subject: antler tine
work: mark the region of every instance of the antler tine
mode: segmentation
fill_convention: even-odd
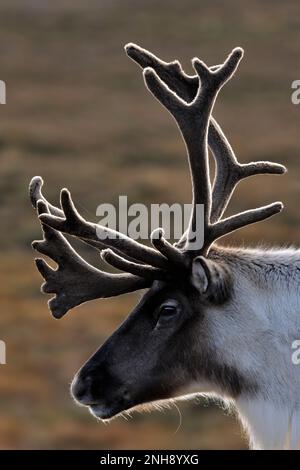
[[[34,177],[33,177],[29,185],[29,194],[30,198],[33,208],[37,209],[37,205],[38,201],[42,201],[46,204],[45,205],[44,207],[48,207],[50,213],[54,215],[59,217],[63,217],[64,215],[63,211],[60,209],[54,206],[46,200],[42,193],[42,189],[44,182],[41,176],[36,176]]]
[[[133,43],[130,43],[125,46],[125,50],[128,56],[137,63],[144,69],[148,67],[152,68],[157,74],[163,82],[181,98],[187,102],[192,102],[197,93],[199,85],[199,79],[197,75],[192,77],[185,74],[178,60],[166,63],[150,52]]]
[[[212,200],[211,223],[214,223],[221,218],[230,200],[236,186],[242,179],[259,174],[282,174],[286,172],[286,168],[282,165],[274,163],[261,161],[245,164],[240,164],[237,160],[233,150],[222,130],[214,118],[212,117],[210,122],[209,143],[211,149],[217,162],[217,169],[214,182]]]
[[[116,253],[110,248],[107,248],[101,251],[101,255],[102,259],[112,266],[118,269],[146,279],[152,280],[165,279],[166,277],[166,271],[147,265],[140,264],[129,261],[120,256]]]
[[[276,202],[271,204],[257,208],[241,212],[225,219],[220,220],[214,224],[211,225],[207,238],[207,244],[210,245],[216,240],[222,237],[247,225],[255,223],[266,219],[282,211],[283,207],[282,202]]]
[[[117,274],[110,274],[97,269],[86,262],[72,247],[62,234],[47,226],[42,223],[42,228],[44,237],[43,240],[35,241],[31,244],[35,250],[47,256],[57,263],[58,267],[56,270],[52,269],[43,259],[37,258],[36,263],[37,268],[45,281],[41,288],[43,293],[52,293],[56,295],[48,303],[50,310],[55,318],[60,318],[66,314],[69,310],[85,302],[99,298],[111,297],[144,288],[150,285],[148,280],[127,273]],[[40,200],[37,205],[39,215],[48,212],[48,208],[44,201]]]
[[[207,134],[211,111],[218,93],[221,88],[232,75],[237,67],[243,53],[240,48],[235,48],[228,57],[222,66],[215,71],[211,71],[203,62],[198,59],[193,59],[193,65],[195,70],[201,81],[201,87],[199,86],[197,94],[192,103],[186,103],[171,90],[161,80],[153,69],[146,68],[144,71],[144,76],[147,87],[158,100],[165,106],[175,119],[183,136],[187,149],[191,172],[193,192],[193,209],[189,229],[189,235],[195,232],[197,227],[196,214],[196,207],[199,203],[204,205],[204,224],[207,228],[210,222],[211,200],[211,189],[209,176],[207,142]]]
[[[38,201],[44,201],[44,207],[49,209],[44,213],[49,213],[52,215],[62,218],[64,218],[64,212],[60,209],[50,203],[41,192],[41,189],[44,183],[42,178],[39,176],[33,177],[30,183],[29,188],[30,199],[33,206],[36,210]],[[98,240],[91,240],[80,238],[82,242],[100,251],[106,248],[106,244]],[[119,251],[115,248],[116,253],[117,252],[128,261],[137,261],[130,257],[126,254]]]
[[[179,268],[188,267],[187,259],[180,250],[173,245],[168,242],[164,237],[164,230],[161,228],[157,228],[152,232],[151,237],[151,241],[154,247],[164,255],[174,266]]]
[[[69,192],[66,188],[61,191],[61,204],[64,214],[64,218],[46,214],[39,215],[41,222],[57,230],[90,242],[99,242],[107,247],[111,247],[119,253],[124,253],[127,259],[133,259],[161,269],[167,269],[168,265],[168,260],[162,255],[155,250],[151,248],[141,244],[121,233],[100,225],[86,221],[77,211],[74,205]]]

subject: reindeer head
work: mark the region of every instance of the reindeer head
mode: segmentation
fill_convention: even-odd
[[[148,289],[134,310],[117,330],[86,363],[77,374],[72,385],[73,396],[81,404],[88,406],[97,417],[106,419],[140,404],[171,398],[184,394],[195,383],[219,382],[232,397],[238,395],[244,387],[252,387],[244,377],[231,367],[219,361],[212,351],[210,319],[217,315],[225,315],[234,292],[231,272],[214,243],[219,238],[242,227],[267,218],[281,211],[283,205],[279,202],[237,214],[227,218],[222,217],[236,185],[244,178],[262,173],[281,174],[286,170],[283,166],[268,162],[239,164],[229,143],[211,113],[219,91],[234,73],[243,55],[242,49],[235,48],[223,64],[210,68],[197,58],[192,61],[196,76],[186,76],[178,62],[166,63],[136,45],[126,45],[126,53],[143,68],[146,86],[175,119],[185,142],[189,159],[193,192],[193,208],[188,229],[177,244],[172,245],[165,239],[162,229],[155,230],[151,236],[152,248],[141,244],[120,233],[86,221],[77,211],[67,190],[61,190],[61,209],[51,205],[41,193],[42,179],[36,176],[29,187],[33,206],[37,208],[44,235],[44,240],[32,242],[34,249],[54,260],[59,267],[55,271],[42,259],[35,260],[37,267],[46,282],[42,286],[42,292],[56,294],[48,303],[54,318],[61,318],[69,310],[89,300],[110,297],[141,289]],[[106,273],[90,265],[79,256],[62,233],[76,237],[100,251],[103,260],[123,272],[116,274]],[[196,248],[193,243],[200,222],[204,223],[204,245]],[[212,188],[210,180],[208,145],[215,160],[216,170]],[[204,220],[197,221],[197,204],[204,205]]]

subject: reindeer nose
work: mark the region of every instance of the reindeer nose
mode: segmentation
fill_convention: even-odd
[[[73,397],[78,403],[86,406],[90,406],[94,404],[94,403],[91,396],[91,386],[92,380],[90,376],[87,376],[83,377],[79,374],[77,374],[74,378],[71,385],[71,393]]]

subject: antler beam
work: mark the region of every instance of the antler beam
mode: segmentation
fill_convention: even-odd
[[[101,245],[115,249],[119,252],[124,253],[131,259],[138,260],[144,263],[163,269],[168,267],[168,261],[158,252],[151,248],[141,244],[121,233],[100,225],[94,223],[88,222],[79,214],[74,205],[69,192],[66,188],[61,191],[61,205],[63,212],[63,217],[47,214],[41,214],[40,217],[41,222],[59,231],[76,237],[85,240],[95,242],[100,241]]]
[[[38,201],[43,201],[46,205],[50,214],[56,216],[60,218],[64,218],[64,214],[63,210],[51,204],[45,197],[42,192],[42,188],[44,183],[42,178],[39,176],[35,176],[31,181],[29,187],[29,192],[31,203],[34,209],[37,209],[37,205]],[[98,239],[97,240],[93,239],[86,239],[80,238],[80,240],[88,245],[93,247],[101,252],[102,250],[106,248],[106,244]],[[115,250],[119,255],[130,261],[134,261],[128,255],[119,251],[116,247]]]
[[[170,90],[161,80],[153,69],[147,67],[144,71],[144,75],[146,86],[159,101],[165,106],[175,119],[181,132],[187,148],[191,173],[193,193],[193,207],[187,239],[187,252],[194,235],[199,230],[198,226],[196,206],[201,204],[204,208],[204,217],[205,237],[210,224],[211,206],[212,202],[211,197],[212,192],[210,184],[209,173],[207,138],[208,127],[211,113],[218,92],[234,73],[243,54],[241,49],[237,48],[232,51],[222,66],[215,71],[211,71],[203,62],[196,58],[192,62],[195,70],[201,82],[201,87],[199,86],[196,96],[191,103],[187,103]],[[198,251],[201,251],[202,247],[198,247]]]
[[[275,163],[265,162],[258,162],[246,164],[239,164],[231,147],[222,130],[214,118],[210,116],[208,135],[208,143],[216,162],[216,173],[213,185],[211,210],[209,224],[215,224],[223,214],[229,202],[234,189],[241,179],[258,174],[283,174],[286,170],[284,166]],[[192,76],[186,75],[178,61],[168,63],[161,60],[151,53],[130,42],[125,48],[128,55],[144,69],[151,67],[166,85],[165,94],[174,94],[191,107],[200,91],[199,74]],[[230,220],[226,218],[226,223],[218,227],[218,230],[206,230],[205,245],[209,245],[219,233],[218,238],[226,234],[221,228],[231,231],[271,216],[283,209],[281,204],[276,203],[269,206],[246,212],[239,224],[236,218]],[[218,65],[209,68],[212,73],[217,73],[225,66]],[[176,246],[181,246],[186,243],[187,235],[186,233]],[[164,101],[160,100],[173,115],[177,119]],[[192,169],[192,182],[196,179]],[[202,158],[199,153],[198,159]]]

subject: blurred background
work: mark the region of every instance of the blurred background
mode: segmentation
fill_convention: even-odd
[[[41,280],[34,267],[30,241],[40,237],[40,228],[27,196],[28,183],[33,175],[42,175],[45,180],[44,194],[57,205],[60,187],[69,187],[78,208],[87,219],[94,220],[97,205],[103,202],[116,202],[119,194],[127,194],[130,202],[159,203],[190,202],[191,192],[186,155],[178,130],[170,116],[145,89],[139,68],[126,57],[122,47],[129,41],[136,42],[166,60],[179,59],[188,73],[192,73],[190,58],[197,56],[211,64],[220,63],[234,46],[243,45],[246,53],[237,75],[221,92],[214,114],[222,126],[241,161],[268,159],[288,165],[289,173],[283,177],[260,176],[241,184],[230,205],[229,213],[279,200],[285,203],[286,211],[272,219],[240,231],[225,242],[233,244],[299,244],[300,147],[299,128],[300,108],[291,103],[291,82],[300,78],[300,8],[298,0],[254,0],[246,5],[240,1],[176,0],[59,0],[0,0],[0,79],[7,83],[7,104],[0,107],[0,212],[1,227],[0,338],[7,343],[7,365],[0,366],[0,448],[19,449],[139,449],[239,449],[248,447],[235,418],[211,402],[179,404],[182,422],[176,409],[135,416],[129,422],[120,417],[107,426],[96,422],[85,410],[74,405],[69,394],[69,385],[75,372],[122,320],[135,303],[138,296],[131,294],[115,299],[91,302],[76,309],[60,321],[53,320],[46,306],[47,298],[39,293]],[[96,266],[99,262],[99,255],[81,250]]]

